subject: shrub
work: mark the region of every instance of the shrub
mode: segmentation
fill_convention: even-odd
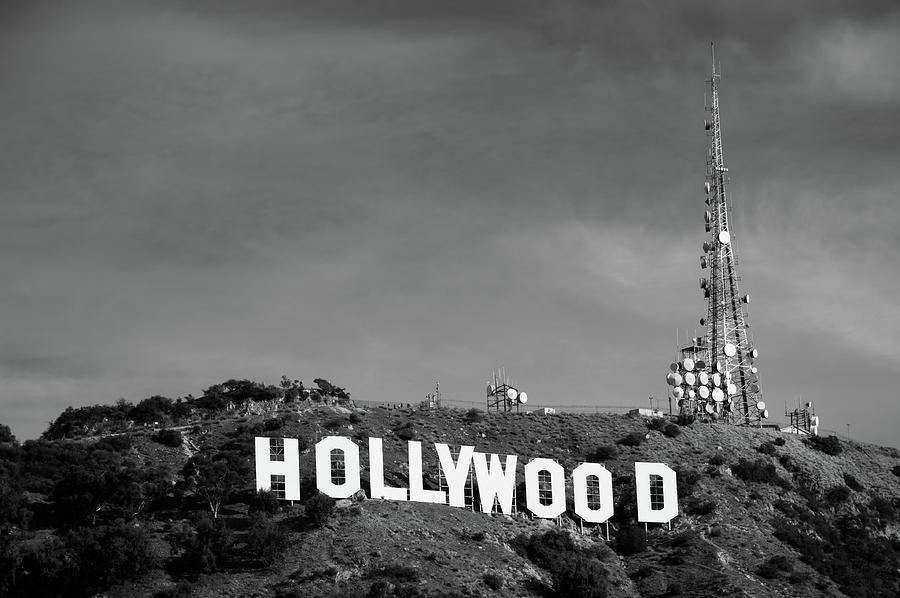
[[[324,526],[334,513],[335,507],[335,500],[329,496],[319,493],[307,500],[305,504],[305,512],[307,517],[316,527],[320,527]]]
[[[223,520],[211,518],[204,512],[196,516],[192,525],[186,524],[174,534],[173,543],[183,550],[179,563],[188,571],[210,573],[218,570],[231,547],[232,537]]]
[[[645,530],[641,526],[633,525],[624,528],[617,533],[615,541],[615,548],[620,554],[627,555],[643,552],[647,546]]]
[[[863,485],[852,475],[844,472],[843,477],[846,486],[855,491],[863,491],[864,489]]]
[[[281,505],[279,500],[275,493],[267,490],[260,490],[254,495],[249,508],[250,513],[262,512],[270,515],[279,512]]]
[[[603,445],[596,448],[588,453],[587,458],[589,461],[594,462],[604,461],[618,457],[619,451],[615,445]]]
[[[251,522],[245,538],[246,547],[253,557],[258,558],[267,566],[271,565],[287,544],[287,534],[262,512],[256,512],[251,517]]]
[[[358,424],[362,422],[363,420],[362,416],[358,413],[356,412],[352,412],[348,417],[349,421],[354,424]]]
[[[768,462],[762,459],[758,459],[754,461],[749,461],[742,458],[739,463],[731,466],[733,474],[744,481],[762,483],[766,483],[779,486],[785,489],[790,489],[790,483],[777,474],[774,464]]]
[[[183,436],[179,430],[163,429],[158,432],[151,437],[153,441],[163,445],[175,448],[181,446],[183,442]]]
[[[708,462],[709,464],[717,467],[725,464],[726,460],[724,456],[720,453],[716,453],[709,458]]]
[[[776,450],[775,446],[772,442],[766,441],[761,444],[757,449],[757,451],[765,455],[771,456],[776,454]]]
[[[759,565],[756,572],[762,577],[769,579],[773,579],[779,576],[780,572],[789,573],[793,571],[794,565],[793,560],[786,556],[782,555],[774,555]]]
[[[323,427],[330,430],[338,429],[344,425],[345,421],[343,418],[338,417],[334,417],[324,422]]]
[[[484,420],[484,415],[482,411],[477,408],[473,407],[466,412],[465,417],[465,421],[469,423],[473,423],[480,422]]]
[[[553,587],[557,595],[578,598],[604,598],[608,592],[608,573],[596,559],[581,555],[576,556],[562,560],[552,571]]]
[[[664,435],[671,438],[675,438],[680,435],[681,431],[680,427],[676,424],[672,423],[668,423],[663,430]]]
[[[618,445],[619,444],[626,446],[639,446],[645,439],[645,434],[638,432],[632,432],[627,435],[618,441]]]
[[[666,419],[662,417],[655,417],[650,419],[647,423],[648,429],[658,431],[662,433],[668,423]]]
[[[681,414],[676,418],[676,422],[679,426],[686,427],[692,426],[696,419],[696,418],[693,414]]]
[[[284,427],[284,421],[279,418],[272,418],[265,421],[263,427],[265,431],[276,431]]]
[[[685,514],[703,516],[713,512],[717,507],[717,502],[713,499],[709,499],[691,498],[685,506]]]
[[[774,446],[784,446],[786,443],[786,439],[780,436],[776,438],[775,438],[773,442]]]
[[[488,573],[483,576],[484,583],[491,589],[494,590],[500,590],[503,586],[503,578],[498,575],[494,573]]]
[[[831,434],[830,436],[823,438],[819,436],[812,436],[807,439],[806,442],[809,446],[826,454],[833,456],[839,455],[842,451],[842,447],[839,438]]]
[[[849,499],[851,492],[850,487],[839,485],[831,488],[826,492],[825,497],[829,503],[835,504],[843,502]]]
[[[897,476],[900,477],[900,465],[895,465],[891,470],[892,473]]]
[[[406,426],[402,427],[395,430],[396,436],[402,440],[406,441],[413,440],[416,438],[415,432],[411,425]]]

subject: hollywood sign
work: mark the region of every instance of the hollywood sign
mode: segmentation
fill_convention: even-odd
[[[449,505],[453,507],[465,507],[465,487],[473,467],[482,511],[492,512],[496,503],[504,514],[511,515],[516,481],[517,455],[507,455],[502,463],[499,455],[476,452],[473,446],[461,446],[456,459],[447,444],[434,443],[447,490],[430,490],[423,487],[423,463],[421,442],[408,440],[409,488],[387,486],[384,479],[383,440],[369,437],[368,443],[370,498]],[[350,498],[361,489],[361,473],[359,447],[348,437],[328,436],[315,444],[315,464],[316,486],[321,493],[336,499]],[[678,515],[676,472],[663,463],[636,462],[634,466],[638,522],[666,523]],[[257,490],[272,490],[272,476],[284,477],[284,500],[300,500],[300,453],[297,438],[276,439],[258,437],[254,439]],[[527,508],[535,517],[553,519],[566,512],[566,484],[564,467],[550,458],[533,458],[524,467]],[[574,468],[571,473],[575,513],[586,523],[604,523],[614,514],[612,474],[599,463],[584,462]],[[335,480],[332,471],[332,453],[339,452],[343,461],[343,479]],[[550,493],[540,491],[541,473]],[[278,442],[278,450],[272,450],[272,440]]]

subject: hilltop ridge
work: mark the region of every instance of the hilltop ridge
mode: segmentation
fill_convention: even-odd
[[[900,586],[900,454],[894,449],[829,438],[812,440],[768,430],[611,414],[486,414],[477,410],[357,408],[299,399],[258,414],[249,409],[187,414],[170,429],[149,425],[85,436],[0,443],[0,478],[4,499],[0,555],[6,574],[0,581],[0,595],[211,596],[676,596],[896,596]],[[437,461],[432,444],[473,445],[478,452],[519,455],[517,482],[522,483],[522,465],[533,457],[552,457],[568,471],[583,461],[600,461],[613,473],[616,507],[606,542],[604,526],[582,527],[571,511],[571,481],[567,479],[569,510],[559,523],[529,518],[522,507],[512,518],[445,506],[368,499],[363,493],[336,503],[313,490],[313,444],[324,435],[347,436],[364,448],[367,437],[384,438],[385,481],[398,487],[408,484],[407,440],[423,441],[426,487],[437,488]],[[256,493],[252,465],[255,436],[300,438],[304,502],[290,505]],[[678,472],[680,513],[671,526],[635,526],[633,468],[636,461],[663,461]],[[127,559],[98,562],[111,546],[128,547]]]

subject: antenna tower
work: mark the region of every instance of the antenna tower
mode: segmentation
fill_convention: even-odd
[[[704,124],[708,139],[705,189],[707,209],[704,217],[709,238],[703,243],[700,264],[701,270],[709,270],[709,275],[700,279],[700,287],[707,302],[707,314],[699,320],[706,333],[681,348],[681,361],[672,364],[667,379],[682,413],[697,413],[739,425],[758,424],[769,415],[761,396],[757,367],[753,364],[759,353],[753,348],[744,306],[749,303],[749,295],[740,296],[733,235],[729,220],[731,214],[726,191],[728,169],[724,162],[719,97],[721,70],[716,67],[714,45],[711,43],[712,65],[711,77],[708,81],[711,87],[711,100],[706,109],[711,114]]]

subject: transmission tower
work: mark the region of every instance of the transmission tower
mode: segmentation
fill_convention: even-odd
[[[681,348],[681,361],[672,364],[667,379],[683,413],[692,412],[740,425],[757,424],[768,416],[761,394],[757,369],[754,364],[759,352],[753,348],[744,306],[749,303],[749,295],[740,295],[736,270],[736,254],[729,219],[731,214],[726,193],[727,169],[724,160],[719,99],[720,69],[716,68],[714,45],[711,44],[712,64],[710,105],[705,109],[712,114],[704,123],[708,138],[706,180],[704,186],[708,208],[705,213],[706,231],[710,236],[703,244],[703,254],[700,258],[701,269],[710,272],[700,280],[700,286],[707,301],[707,314],[699,321],[706,334],[693,339],[689,345]]]

